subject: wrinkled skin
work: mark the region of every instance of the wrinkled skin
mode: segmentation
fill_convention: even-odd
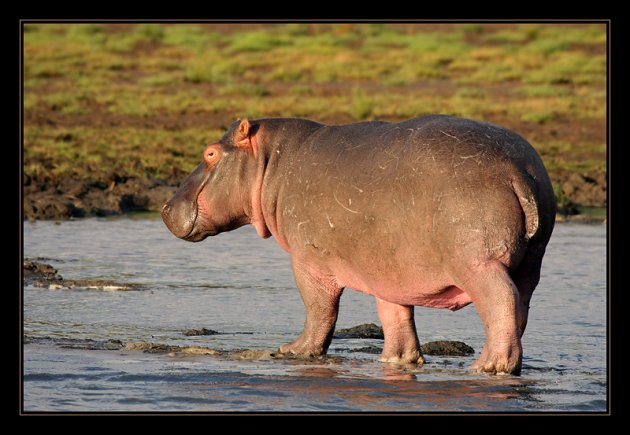
[[[192,242],[251,223],[262,238],[273,237],[291,256],[293,273],[307,311],[303,333],[296,340],[280,347],[281,352],[319,356],[327,351],[336,322],[341,294],[347,286],[374,296],[386,339],[380,361],[423,364],[414,319],[414,305],[457,310],[473,302],[486,330],[486,342],[473,370],[494,373],[520,373],[522,357],[521,337],[526,327],[530,298],[539,280],[541,263],[555,220],[555,201],[549,177],[536,151],[520,136],[499,126],[446,116],[427,116],[399,123],[367,122],[332,127],[302,119],[265,119],[235,122],[220,140],[207,146],[202,162],[163,209],[163,221],[176,236]]]

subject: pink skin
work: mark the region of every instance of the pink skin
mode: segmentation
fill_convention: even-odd
[[[166,223],[180,237],[194,241],[250,223],[262,238],[272,237],[291,255],[294,277],[307,311],[303,333],[294,341],[281,346],[280,352],[314,356],[325,354],[331,342],[342,293],[346,286],[374,296],[385,339],[380,361],[398,364],[424,364],[414,321],[414,305],[457,310],[473,302],[485,327],[486,343],[472,369],[479,372],[519,374],[522,360],[521,338],[526,327],[530,296],[538,283],[542,257],[553,226],[555,207],[549,184],[533,190],[530,181],[547,177],[536,156],[529,164],[535,176],[525,174],[517,167],[530,158],[522,139],[503,132],[493,134],[510,144],[509,155],[516,163],[494,156],[504,149],[483,148],[481,153],[474,145],[491,137],[471,138],[454,157],[443,141],[459,142],[471,132],[469,123],[456,128],[442,123],[429,137],[436,146],[430,153],[423,147],[404,158],[405,146],[370,154],[377,176],[366,178],[359,165],[342,164],[340,158],[345,142],[329,136],[314,149],[312,143],[291,150],[290,140],[301,141],[318,131],[319,126],[292,120],[257,124],[255,130],[246,119],[226,135],[226,143],[211,144],[203,154],[208,173],[227,152],[240,165],[220,189],[200,188],[196,198],[197,216],[192,230],[186,235],[186,209],[174,200],[189,200],[186,191],[177,194],[162,212]],[[402,179],[406,182],[389,187],[389,197],[370,196],[385,188],[374,181]],[[348,144],[344,158],[354,163],[362,156],[351,153],[364,143]],[[426,127],[413,128],[394,127],[394,139]],[[284,146],[288,146],[292,164],[283,166]],[[201,165],[191,177],[201,181],[204,176]],[[540,214],[536,204],[544,203],[546,214]],[[541,219],[545,219],[543,233],[537,234]],[[424,162],[419,173],[413,162]],[[362,138],[360,127],[353,131]]]

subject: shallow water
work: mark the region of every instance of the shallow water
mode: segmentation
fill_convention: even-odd
[[[382,347],[382,340],[333,340],[328,358],[314,361],[264,359],[242,360],[225,356],[158,354],[129,350],[87,350],[79,344],[111,340],[142,341],[183,346],[193,345],[228,351],[239,349],[275,349],[299,335],[304,319],[304,309],[290,272],[289,257],[273,240],[260,240],[251,226],[195,244],[175,239],[159,219],[119,219],[24,223],[24,256],[42,257],[68,279],[106,279],[144,285],[138,291],[56,290],[26,286],[23,293],[24,344],[23,401],[25,411],[290,411],[350,412],[365,411],[438,411],[526,412],[531,411],[605,411],[607,407],[606,324],[606,229],[604,225],[557,224],[545,258],[541,282],[532,299],[529,324],[523,341],[524,361],[522,377],[477,375],[466,370],[476,357],[429,357],[422,368],[391,366],[377,362],[378,355],[353,351],[370,345]],[[473,305],[456,312],[417,307],[416,322],[421,343],[434,340],[461,340],[480,352],[485,334]],[[338,328],[378,321],[373,298],[347,289],[342,298]],[[186,329],[203,327],[219,331],[220,335],[188,337],[182,334]],[[80,346],[62,346],[70,340]]]

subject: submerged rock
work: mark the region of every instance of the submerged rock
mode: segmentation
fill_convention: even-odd
[[[23,277],[25,285],[30,285],[41,288],[58,289],[81,289],[111,291],[120,291],[137,290],[142,286],[135,284],[125,284],[119,283],[109,280],[104,280],[82,279],[78,280],[64,279],[55,268],[48,264],[36,261],[26,258],[23,262]]]
[[[63,279],[55,268],[50,265],[32,260],[27,258],[23,262],[23,278],[26,284],[32,284],[36,282],[46,281],[47,282],[61,282]]]
[[[423,344],[421,347],[422,354],[427,355],[452,356],[464,356],[475,353],[474,349],[470,346],[460,341],[433,341]]]
[[[136,350],[148,353],[167,354],[174,354],[203,355],[218,355],[222,353],[221,351],[209,348],[198,346],[182,346],[170,345],[140,341],[141,342],[130,342],[126,343],[125,348],[127,350]]]
[[[242,350],[230,352],[230,359],[249,360],[261,360],[282,359],[284,355],[276,351],[268,350],[257,350],[245,349],[247,350]]]
[[[32,284],[36,287],[43,287],[51,289],[60,289],[64,288],[69,289],[82,289],[91,290],[114,291],[123,291],[136,290],[140,288],[140,286],[135,284],[123,284],[108,280],[89,280],[62,280],[55,283],[36,281]]]
[[[147,342],[141,342],[130,342],[126,343],[125,348],[127,350],[136,350],[143,351],[149,353],[167,353],[175,351],[180,348],[177,346],[173,346],[164,344]]]
[[[97,340],[81,338],[71,338],[42,336],[30,336],[24,335],[24,344],[52,344],[62,347],[60,348],[89,350],[118,350],[124,347],[123,343],[119,339]]]
[[[352,349],[347,349],[348,352],[353,353],[360,353],[375,354],[379,354],[381,353],[383,349],[377,346],[366,346],[364,347]]]
[[[384,339],[383,330],[382,328],[372,323],[368,324],[364,324],[349,328],[345,329],[340,329],[334,332],[333,338],[338,339],[350,339],[354,338],[363,339]]]
[[[185,354],[192,355],[219,355],[223,353],[223,352],[215,349],[198,346],[189,346],[185,347],[181,347],[178,352]]]
[[[220,333],[217,331],[204,328],[199,328],[201,329],[190,329],[186,330],[183,334],[186,336],[203,336],[216,335]]]

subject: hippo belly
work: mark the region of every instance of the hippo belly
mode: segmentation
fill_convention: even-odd
[[[530,175],[514,161],[498,158],[497,143],[470,139],[469,126],[451,126],[430,134],[418,135],[416,129],[382,125],[366,138],[356,134],[340,140],[335,131],[321,133],[314,144],[305,144],[296,160],[299,164],[288,170],[276,202],[283,213],[279,214],[277,235],[286,239],[284,243],[293,256],[303,263],[317,264],[317,273],[333,277],[341,287],[350,287],[396,304],[458,309],[473,301],[457,284],[480,262],[497,261],[510,269],[520,262],[526,250],[524,241],[526,224],[519,198],[513,187],[513,182],[528,182]],[[457,136],[468,141],[455,147],[452,143]],[[507,136],[517,147],[523,139]],[[338,139],[327,140],[327,134]],[[308,156],[319,156],[315,161]],[[512,153],[519,155],[518,147]]]

